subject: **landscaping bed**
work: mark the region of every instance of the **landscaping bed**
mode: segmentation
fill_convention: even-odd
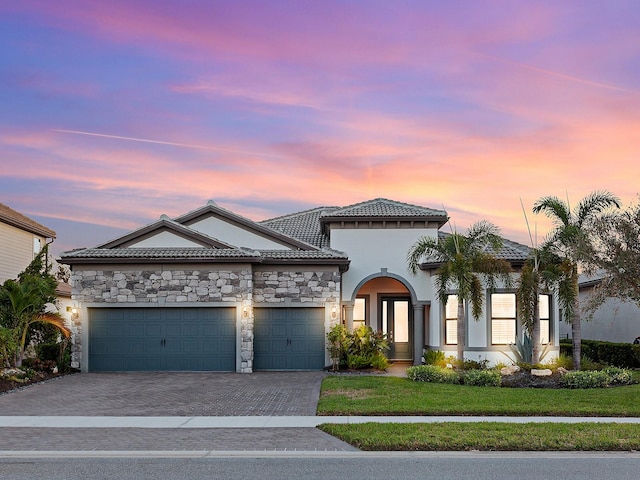
[[[32,377],[23,379],[19,381],[0,376],[0,395],[10,391],[34,384],[63,376],[68,374],[62,373],[40,372],[36,372]]]

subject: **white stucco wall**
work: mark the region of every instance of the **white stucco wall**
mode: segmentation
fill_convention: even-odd
[[[282,245],[267,238],[257,235],[242,228],[217,218],[212,217],[208,217],[200,221],[189,225],[189,227],[224,242],[235,246],[256,249],[287,250],[291,248]]]
[[[593,318],[587,321],[584,315],[581,322],[581,333],[583,339],[598,340],[614,342],[628,343],[632,342],[636,337],[640,336],[640,309],[637,305],[627,302],[622,302],[616,299],[610,299],[601,306],[594,314]],[[560,327],[560,332],[562,336],[571,338],[571,325],[565,322],[561,322]],[[588,300],[589,290],[580,292],[580,300],[584,305]]]
[[[353,297],[356,286],[364,279],[372,275],[379,274],[382,269],[387,269],[387,273],[399,276],[412,286],[416,293],[419,301],[432,301],[432,291],[427,273],[421,272],[414,276],[407,270],[406,257],[408,251],[418,238],[429,235],[435,238],[437,234],[437,229],[331,229],[331,248],[347,253],[351,263],[349,269],[343,276],[343,284],[342,295],[343,301],[350,301]]]

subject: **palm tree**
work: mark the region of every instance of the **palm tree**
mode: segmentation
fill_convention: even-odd
[[[64,325],[64,319],[59,313],[47,311],[47,306],[56,302],[55,290],[58,282],[49,272],[49,267],[46,263],[47,253],[46,246],[19,276],[17,280],[6,280],[0,287],[0,322],[3,344],[0,349],[5,361],[11,357],[15,366],[21,366],[24,355],[25,346],[30,329],[36,323],[44,323],[54,325],[66,337],[70,337],[70,330]]]
[[[606,191],[595,191],[583,198],[572,211],[569,201],[565,202],[554,196],[541,197],[534,205],[533,212],[538,213],[543,212],[554,221],[554,229],[546,240],[544,246],[567,262],[570,270],[565,272],[566,286],[558,288],[558,293],[561,304],[566,307],[561,310],[565,321],[570,321],[572,326],[573,353],[574,369],[580,370],[581,342],[581,321],[578,282],[580,264],[586,259],[593,255],[593,246],[589,236],[594,220],[605,210],[612,207],[620,208],[620,201],[616,196]]]
[[[0,290],[0,301],[2,301],[2,308],[3,324],[10,324],[17,350],[14,363],[18,368],[22,365],[28,333],[34,323],[44,323],[54,325],[68,339],[71,332],[64,322],[64,318],[57,312],[46,312],[46,305],[42,303],[43,293],[42,283],[30,278],[19,282],[7,279]]]
[[[571,266],[566,260],[562,260],[547,249],[533,248],[531,255],[522,268],[518,281],[516,291],[518,316],[522,325],[531,339],[532,350],[531,355],[531,363],[536,366],[541,360],[541,341],[539,300],[541,292],[553,290],[564,293],[558,296],[560,300],[560,307],[564,312],[567,308],[567,304],[572,305],[573,299],[571,285]]]
[[[476,320],[481,316],[484,299],[483,283],[480,275],[482,274],[489,289],[494,289],[497,281],[501,279],[509,286],[511,267],[507,261],[498,258],[494,255],[502,248],[503,240],[497,227],[487,221],[481,221],[472,225],[465,235],[453,232],[441,240],[431,237],[422,237],[411,247],[407,255],[408,268],[415,275],[426,257],[433,266],[437,266],[435,284],[438,297],[442,304],[446,305],[450,290],[455,290],[458,297],[457,328],[457,355],[460,362],[464,362],[464,349],[466,337],[465,316],[465,307],[471,304],[471,313]]]

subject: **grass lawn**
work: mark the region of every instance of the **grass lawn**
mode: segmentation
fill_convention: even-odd
[[[414,382],[404,378],[367,376],[328,376],[323,381],[317,415],[472,415],[549,416],[640,416],[640,385],[599,389],[539,389],[480,387]]]
[[[378,451],[464,451],[468,450],[499,451],[626,451],[640,450],[640,424],[563,424],[537,423],[515,424],[484,422],[482,423],[386,424],[371,423],[346,425],[330,424],[320,425],[318,428],[363,450]]]

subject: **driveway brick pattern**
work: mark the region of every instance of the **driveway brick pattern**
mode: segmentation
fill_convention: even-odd
[[[0,415],[70,416],[315,416],[323,372],[267,372],[250,374],[196,372],[192,373],[158,372],[149,373],[133,372],[129,373],[86,373],[70,375],[0,395]]]

